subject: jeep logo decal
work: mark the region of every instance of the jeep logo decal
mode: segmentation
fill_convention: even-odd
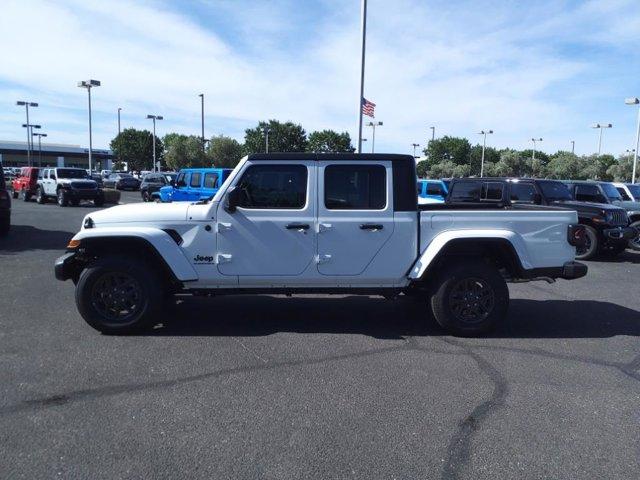
[[[195,264],[210,264],[214,262],[214,257],[212,256],[208,256],[196,255],[193,260]]]

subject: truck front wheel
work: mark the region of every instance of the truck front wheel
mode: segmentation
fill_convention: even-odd
[[[575,258],[579,260],[587,260],[593,258],[598,252],[599,247],[598,234],[596,230],[592,226],[585,225],[585,242],[583,246],[576,248]]]
[[[159,313],[158,305],[162,305],[162,292],[161,283],[147,264],[134,258],[108,256],[97,260],[94,264],[83,270],[76,286],[76,303],[80,313],[87,323],[95,329],[106,334],[125,334],[139,332],[151,326]]]
[[[439,276],[434,293],[431,298],[431,306],[436,321],[444,328],[456,335],[467,336],[473,336],[482,334],[491,330],[506,317],[509,301],[509,292],[505,281],[496,267],[485,262],[470,259],[468,260],[459,260],[454,263],[445,263],[444,269]]]

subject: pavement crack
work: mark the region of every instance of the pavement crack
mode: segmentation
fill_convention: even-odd
[[[266,363],[230,368],[179,378],[146,383],[113,385],[67,392],[23,401],[17,404],[0,407],[0,417],[21,412],[37,410],[75,403],[82,401],[128,393],[134,393],[153,390],[170,388],[179,385],[226,376],[245,374],[265,370],[271,370],[288,367],[316,365],[331,362],[340,361],[398,351],[407,350],[407,343],[403,341],[403,344],[382,348],[320,358],[296,360],[282,362]]]
[[[481,356],[471,350],[469,346],[452,339],[439,338],[444,342],[463,349],[463,353],[474,360],[480,369],[489,379],[493,384],[493,390],[489,398],[477,405],[459,424],[447,447],[447,453],[441,477],[448,480],[460,478],[463,469],[468,465],[471,455],[473,434],[481,428],[483,421],[498,409],[504,406],[508,391],[506,379],[498,369]]]

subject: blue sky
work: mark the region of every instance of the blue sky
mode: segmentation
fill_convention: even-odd
[[[94,146],[104,148],[117,132],[117,107],[122,107],[122,127],[150,128],[147,113],[165,115],[158,125],[159,135],[172,131],[200,134],[199,92],[205,93],[206,135],[225,134],[242,140],[244,130],[269,117],[301,123],[307,131],[330,128],[356,135],[359,79],[359,0],[276,1],[214,0],[191,1],[73,0],[46,1],[4,0],[0,20],[0,140],[24,140],[24,110],[15,106],[15,100],[24,99],[41,103],[32,116],[55,143],[88,144],[86,92],[76,87],[77,80],[94,78],[103,82],[94,92]],[[494,129],[487,143],[500,147],[529,148],[531,136],[544,138],[540,148],[548,152],[570,148],[570,140],[576,140],[576,153],[591,153],[597,148],[597,132],[588,127],[595,122],[612,122],[615,128],[605,132],[604,150],[617,154],[633,147],[637,109],[624,105],[624,97],[640,96],[640,10],[636,0],[564,1],[369,0],[368,45],[365,96],[377,104],[376,119],[385,123],[376,133],[376,151],[409,153],[413,142],[425,144],[433,124],[438,136],[448,134],[479,140],[478,130]]]

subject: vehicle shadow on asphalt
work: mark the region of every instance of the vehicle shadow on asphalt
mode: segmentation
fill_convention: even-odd
[[[179,302],[148,335],[163,336],[265,336],[281,332],[367,335],[379,339],[399,339],[409,336],[438,336],[447,334],[429,314],[425,303],[403,297],[393,300],[370,297],[278,297],[254,295],[211,298],[187,298]],[[640,312],[611,303],[595,301],[536,300],[512,299],[507,321],[486,337],[491,338],[603,338],[621,335],[640,336]]]
[[[596,263],[627,263],[640,264],[640,252],[630,251],[632,250],[628,250],[617,255],[601,255],[589,260]]]
[[[0,255],[7,253],[16,253],[31,250],[55,250],[64,251],[67,244],[74,234],[69,232],[52,230],[44,230],[26,225],[12,225],[9,235],[0,239]]]

